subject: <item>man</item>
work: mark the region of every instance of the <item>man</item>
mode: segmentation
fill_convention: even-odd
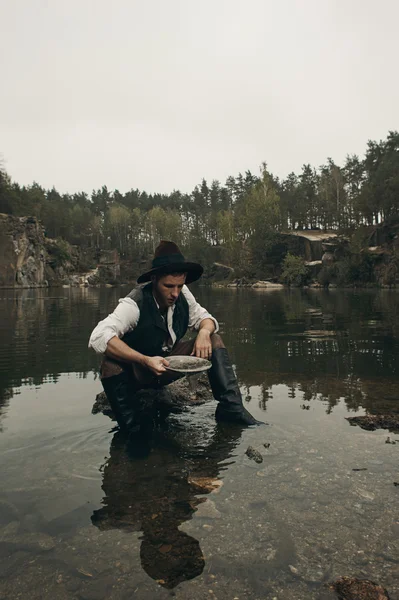
[[[176,243],[161,241],[155,252],[151,270],[138,277],[137,284],[147,284],[137,288],[120,301],[113,313],[99,323],[91,334],[89,346],[104,357],[101,367],[101,382],[121,429],[131,433],[140,429],[140,414],[135,402],[135,392],[146,387],[158,388],[169,383],[179,377],[167,371],[167,355],[192,355],[210,360],[212,364],[208,376],[214,398],[219,402],[215,416],[218,421],[228,421],[249,425],[259,424],[243,406],[241,395],[231,363],[221,337],[217,334],[218,324],[215,318],[196,302],[187,285],[200,278],[203,272],[202,265],[185,261]],[[181,341],[189,327],[199,332],[194,340]]]

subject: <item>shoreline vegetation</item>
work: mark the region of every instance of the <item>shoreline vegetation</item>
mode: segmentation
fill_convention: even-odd
[[[368,141],[364,158],[348,154],[343,166],[339,166],[330,158],[317,169],[306,163],[299,174],[291,173],[284,179],[276,178],[263,163],[258,176],[250,172],[228,177],[224,185],[216,180],[209,183],[204,179],[190,194],[175,190],[168,194],[150,194],[133,188],[125,193],[103,187],[90,193],[62,194],[55,189],[47,190],[37,183],[27,186],[18,185],[0,166],[0,287],[19,287],[115,285],[133,282],[149,261],[160,239],[173,239],[187,256],[201,262],[205,268],[204,284],[265,289],[279,289],[279,285],[301,287],[399,287],[399,133],[391,130],[384,141]]]

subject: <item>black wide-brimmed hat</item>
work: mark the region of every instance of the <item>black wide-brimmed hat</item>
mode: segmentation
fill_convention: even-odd
[[[152,276],[158,274],[183,273],[187,273],[186,284],[192,283],[200,278],[203,273],[203,268],[199,263],[187,262],[177,246],[174,242],[166,241],[162,240],[159,244],[155,251],[154,258],[152,261],[152,269],[139,276],[137,283],[144,283],[150,281]]]

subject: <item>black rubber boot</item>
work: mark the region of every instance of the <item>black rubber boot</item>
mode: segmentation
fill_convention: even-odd
[[[128,374],[125,372],[121,373],[101,380],[104,390],[121,430],[128,432],[135,429],[138,425],[138,411],[134,401],[134,390]]]
[[[102,379],[102,384],[121,431],[126,435],[127,448],[132,455],[137,456],[146,456],[149,452],[154,426],[154,421],[151,415],[142,411],[135,401],[135,394],[136,390],[132,381],[126,372],[121,373],[111,377]]]
[[[233,422],[248,426],[262,424],[262,422],[255,419],[246,409],[243,405],[242,398],[234,371],[231,364],[226,348],[213,349],[212,356],[212,367],[208,372],[208,376],[214,398],[219,402],[216,411],[215,417],[217,421],[223,422]]]

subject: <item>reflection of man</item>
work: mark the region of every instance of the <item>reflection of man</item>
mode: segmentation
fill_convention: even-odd
[[[180,524],[191,519],[197,507],[205,499],[196,496],[210,493],[214,487],[222,464],[231,454],[241,435],[241,429],[236,427],[224,431],[218,424],[205,454],[201,452],[197,457],[176,445],[161,436],[145,460],[132,460],[126,452],[122,433],[117,431],[112,441],[109,459],[104,469],[102,488],[104,492],[103,507],[92,514],[92,523],[101,530],[120,529],[126,532],[143,532],[140,551],[141,564],[146,573],[165,587],[170,589],[182,582],[196,577],[202,573],[205,562],[198,540],[179,529]],[[188,431],[186,436],[191,442],[196,433]]]
[[[186,261],[177,246],[172,242],[162,241],[156,249],[151,270],[140,276],[137,282],[147,284],[133,290],[128,296],[120,301],[114,312],[98,324],[91,335],[89,345],[97,352],[105,355],[101,368],[101,378],[104,389],[121,428],[128,432],[137,431],[140,422],[139,407],[135,405],[135,391],[145,387],[159,387],[169,383],[178,377],[167,371],[168,362],[166,357],[173,355],[192,355],[211,360],[212,368],[207,372],[214,397],[219,402],[215,417],[219,421],[230,421],[247,425],[253,425],[258,423],[243,406],[241,395],[233,369],[221,337],[217,334],[218,322],[195,299],[186,285],[202,277],[203,268],[199,264]],[[197,331],[196,339],[189,341],[181,341],[189,327]]]

